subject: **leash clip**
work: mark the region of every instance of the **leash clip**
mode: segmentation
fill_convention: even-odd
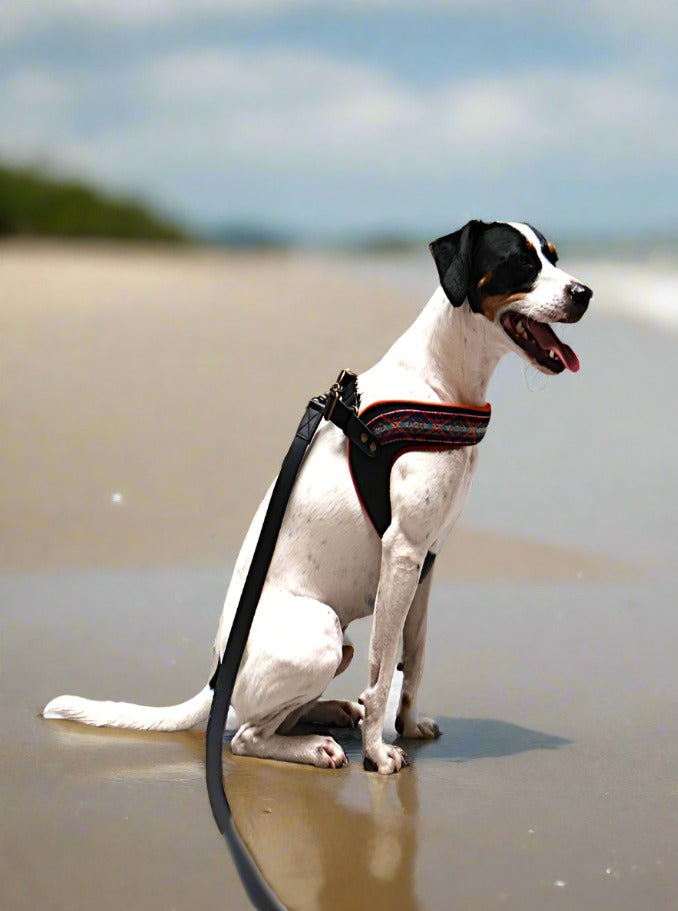
[[[326,403],[324,416],[327,421],[331,420],[333,414],[337,403],[338,402],[345,387],[351,383],[354,383],[357,379],[357,374],[349,369],[342,369],[339,374],[336,381],[331,387],[326,396]]]
[[[359,397],[356,387],[358,377],[356,373],[347,369],[343,369],[327,394],[322,397],[324,404],[323,417],[337,426],[354,445],[370,458],[376,457],[379,449],[379,442],[370,429],[358,418]]]

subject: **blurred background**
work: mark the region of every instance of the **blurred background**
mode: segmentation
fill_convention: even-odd
[[[531,219],[562,240],[666,242],[675,240],[678,139],[674,45],[678,14],[670,1],[580,0],[550,8],[535,0],[509,0],[505,3],[354,0],[330,4],[308,0],[198,0],[192,2],[113,0],[7,1],[0,12],[0,150],[3,160],[0,226],[4,233],[47,233],[176,236],[223,241],[321,245],[388,240],[427,240],[473,217]],[[141,199],[155,212],[156,220],[145,219],[141,210],[109,207],[98,195]],[[67,183],[60,185],[34,182],[48,175]],[[95,188],[94,199],[74,184]]]
[[[362,774],[357,739],[341,786],[305,770],[241,761],[233,785],[253,847],[291,908],[347,908],[346,879],[367,906],[410,909],[483,908],[664,909],[676,904],[675,821],[678,810],[678,674],[675,661],[678,518],[674,389],[678,384],[678,63],[678,7],[673,0],[579,0],[550,6],[541,0],[342,0],[97,0],[3,0],[0,9],[0,656],[3,749],[0,902],[5,909],[211,908],[248,906],[209,817],[202,782],[202,734],[121,734],[41,721],[38,710],[61,691],[165,705],[196,692],[209,671],[209,647],[237,549],[309,396],[325,390],[343,366],[363,371],[411,324],[437,284],[425,244],[474,218],[530,221],[557,245],[563,266],[596,292],[584,321],[558,331],[579,354],[582,371],[545,381],[512,356],[501,363],[489,388],[493,414],[468,507],[436,565],[422,706],[441,720],[446,735],[393,785]],[[369,622],[355,629],[356,656],[336,695],[355,697],[364,685]]]

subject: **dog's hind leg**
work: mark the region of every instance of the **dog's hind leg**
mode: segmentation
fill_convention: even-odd
[[[240,725],[231,742],[231,750],[234,754],[309,764],[321,767],[336,768],[347,763],[343,750],[331,737],[311,734],[289,735],[283,733],[300,714],[299,710],[318,699],[341,665],[343,636],[338,618],[329,606],[313,599],[270,590],[261,597],[232,697],[232,703]]]
[[[359,703],[346,700],[320,700],[304,708],[297,721],[324,725],[331,727],[357,727],[365,714]]]
[[[357,702],[345,700],[318,700],[306,706],[298,713],[298,717],[289,719],[285,723],[285,727],[292,721],[325,725],[331,727],[357,727],[364,716],[363,708]],[[335,677],[343,673],[351,662],[354,652],[354,647],[344,639],[341,662],[335,673]]]

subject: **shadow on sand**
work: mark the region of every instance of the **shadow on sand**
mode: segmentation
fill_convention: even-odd
[[[443,734],[436,740],[399,740],[394,730],[385,738],[403,745],[413,766],[420,759],[430,760],[435,759],[452,762],[467,762],[473,760],[514,755],[533,750],[552,750],[570,744],[570,740],[499,720],[475,718],[454,718],[435,716]],[[354,729],[343,730],[332,729],[332,735],[343,747],[350,761],[360,761],[362,754],[361,731]]]

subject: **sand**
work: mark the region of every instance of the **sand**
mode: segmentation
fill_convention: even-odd
[[[107,731],[39,719],[40,705],[59,692],[160,703],[182,700],[201,686],[209,665],[209,651],[235,551],[308,396],[325,388],[342,365],[362,370],[412,321],[434,283],[424,261],[405,264],[307,254],[231,255],[199,250],[10,244],[0,250],[1,407],[3,428],[0,563],[2,790],[0,905],[3,909],[248,908],[247,901],[210,814],[203,784],[203,732],[168,735]],[[490,391],[495,412],[469,505],[436,570],[421,707],[441,720],[443,738],[411,749],[412,767],[390,780],[362,772],[358,737],[339,734],[352,762],[334,773],[262,761],[227,758],[226,785],[241,830],[283,902],[300,909],[386,908],[665,909],[678,903],[678,749],[675,587],[676,504],[671,390],[677,378],[675,335],[618,314],[609,300],[567,336],[582,358],[583,370],[531,394],[517,363],[502,365]],[[355,628],[357,659],[332,692],[353,697],[364,687],[367,622]],[[605,269],[595,295],[606,301]]]

